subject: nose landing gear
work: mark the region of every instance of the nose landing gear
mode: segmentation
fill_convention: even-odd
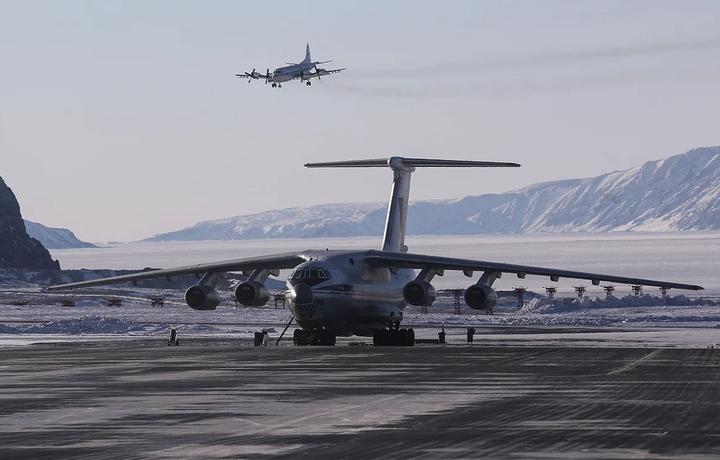
[[[311,331],[303,329],[295,329],[293,336],[293,341],[294,345],[303,346],[335,346],[336,342],[336,335],[328,330],[324,329],[313,330]]]
[[[397,322],[390,325],[389,329],[375,330],[373,334],[373,346],[415,346],[415,334],[412,328],[405,329],[400,327],[400,323]]]

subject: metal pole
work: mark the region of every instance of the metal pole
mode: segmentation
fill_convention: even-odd
[[[292,315],[290,320],[285,327],[279,338],[278,338],[276,342],[276,346],[278,346],[280,341],[289,327],[293,321],[294,319],[294,315]]]

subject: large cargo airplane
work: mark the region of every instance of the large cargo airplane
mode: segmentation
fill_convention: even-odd
[[[253,80],[264,79],[266,84],[271,81],[273,87],[281,87],[281,83],[297,79],[306,83],[307,87],[311,85],[311,81],[314,77],[321,81],[321,77],[341,72],[347,69],[344,68],[328,70],[316,67],[317,65],[327,63],[332,61],[320,61],[312,62],[309,45],[308,43],[306,46],[306,54],[304,60],[299,63],[290,63],[286,66],[278,68],[271,72],[267,69],[266,74],[262,74],[254,69],[250,72],[246,72],[242,74],[236,74],[237,78],[248,78],[248,83]]]
[[[242,272],[249,278],[235,287],[234,298],[244,306],[263,306],[271,297],[264,283],[270,275],[279,276],[280,269],[293,269],[286,282],[286,304],[300,328],[294,331],[295,344],[334,345],[337,336],[372,336],[374,345],[412,346],[415,342],[414,330],[402,328],[403,310],[407,305],[430,306],[436,298],[436,290],[431,284],[434,277],[443,275],[446,270],[462,271],[467,277],[476,277],[477,281],[465,290],[464,300],[469,307],[476,310],[491,310],[497,302],[497,295],[492,286],[504,273],[511,273],[522,279],[527,275],[547,276],[553,281],[565,278],[590,280],[595,286],[605,282],[653,286],[669,289],[703,290],[701,286],[672,282],[539,267],[409,253],[404,241],[405,237],[411,174],[418,167],[519,167],[518,163],[390,157],[381,159],[357,160],[305,164],[309,168],[344,168],[389,167],[394,175],[381,250],[348,251],[330,250],[310,250],[150,271],[49,287],[48,290],[67,289],[127,282],[139,284],[145,279],[158,278],[175,279],[178,275],[195,274],[201,281],[187,289],[185,297],[187,305],[196,310],[214,310],[221,303],[221,297],[215,286],[219,278],[225,278],[228,272]]]

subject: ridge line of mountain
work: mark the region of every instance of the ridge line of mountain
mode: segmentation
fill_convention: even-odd
[[[650,161],[626,170],[620,170],[584,179],[566,179],[535,184],[505,193],[487,194],[453,199],[409,202],[407,235],[465,235],[491,233],[650,231],[720,230],[720,147],[702,147],[661,160]],[[336,203],[301,208],[295,207],[202,222],[180,230],[156,235],[141,241],[180,241],[367,236],[380,235],[384,227],[387,203]]]

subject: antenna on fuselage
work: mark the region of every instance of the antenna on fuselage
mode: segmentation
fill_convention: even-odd
[[[407,219],[407,215],[410,185],[410,177],[417,167],[520,167],[519,163],[465,160],[426,159],[417,158],[390,157],[377,159],[339,161],[330,162],[308,163],[304,166],[308,168],[353,168],[376,167],[390,167],[393,171],[394,177],[388,209],[384,234],[382,250],[387,251],[406,252],[407,248],[404,243]]]

